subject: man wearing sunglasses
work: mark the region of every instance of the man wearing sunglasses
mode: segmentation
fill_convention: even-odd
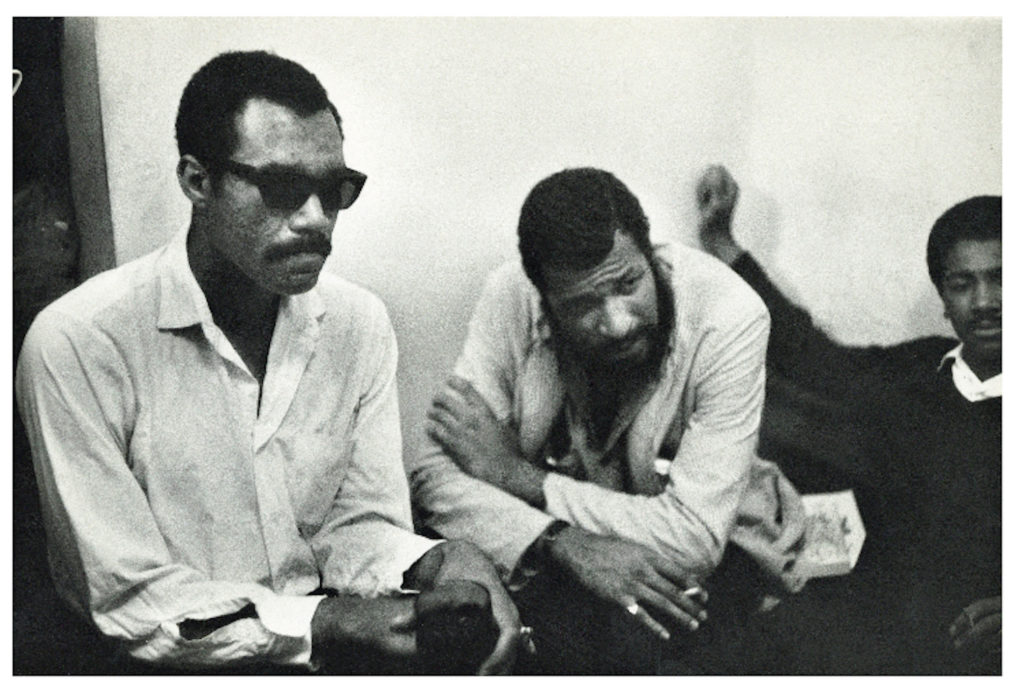
[[[192,205],[191,222],[165,248],[89,280],[41,312],[24,342],[15,386],[30,439],[41,496],[52,572],[59,594],[117,648],[113,672],[185,669],[331,665],[358,671],[407,671],[417,666],[414,598],[400,593],[462,580],[484,585],[501,635],[480,672],[506,672],[514,659],[520,627],[516,611],[487,558],[468,543],[430,541],[413,533],[402,461],[395,378],[397,345],[384,307],[376,296],[322,272],[339,212],[356,202],[367,176],[346,166],[340,117],[317,78],[296,63],[264,52],[233,52],[215,57],[194,75],[183,93],[176,122],[179,185]]]

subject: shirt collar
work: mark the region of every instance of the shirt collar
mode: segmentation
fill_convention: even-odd
[[[215,325],[205,297],[189,265],[186,242],[189,228],[187,223],[172,239],[165,248],[158,262],[157,272],[160,284],[160,295],[157,325],[158,329],[175,329],[198,325]],[[301,324],[317,321],[326,311],[317,287],[309,291],[302,294],[282,297],[281,313]]]
[[[940,363],[940,370],[948,360],[953,360],[951,372],[954,385],[964,398],[971,402],[976,402],[997,397],[1002,397],[1002,373],[998,374],[982,381],[978,378],[962,356],[963,343],[961,343],[944,355]]]

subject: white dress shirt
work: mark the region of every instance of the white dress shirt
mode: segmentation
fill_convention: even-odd
[[[962,357],[963,344],[961,343],[942,358],[942,365],[949,359],[954,359],[951,369],[953,382],[958,391],[970,402],[976,402],[995,397],[1002,397],[1002,373],[981,381]]]
[[[327,274],[306,294],[281,298],[262,389],[212,318],[206,300],[189,268],[183,231],[165,248],[89,280],[41,312],[25,340],[16,375],[16,393],[30,439],[42,503],[51,568],[59,593],[107,635],[123,641],[131,655],[146,660],[200,667],[254,659],[267,663],[308,664],[311,619],[320,598],[307,595],[321,586],[371,596],[399,589],[402,573],[435,543],[413,534],[407,482],[403,471],[396,385],[397,344],[383,304],[369,292]],[[177,626],[184,619],[206,619],[236,612],[252,603],[259,618],[240,619],[201,639],[182,639]]]

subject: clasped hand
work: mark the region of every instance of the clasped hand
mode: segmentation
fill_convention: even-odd
[[[383,663],[413,667],[417,656],[415,604],[411,596],[404,595],[369,598],[347,595],[325,598],[319,604],[313,618],[312,633],[314,648],[329,658],[335,649],[344,653],[354,646],[384,657]],[[500,631],[494,650],[480,667],[479,674],[508,674],[514,665],[520,643],[521,622],[516,608],[501,582],[493,566],[481,551],[467,542],[451,541],[434,545],[407,573],[410,588],[422,590],[453,580],[472,581],[485,587],[489,593],[493,617]]]

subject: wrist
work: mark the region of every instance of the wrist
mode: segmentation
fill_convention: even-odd
[[[409,567],[403,574],[402,588],[409,590],[424,590],[433,586],[436,577],[445,559],[446,547],[452,542],[446,541],[433,546]]]
[[[559,547],[560,542],[564,546],[564,538],[567,534],[571,535],[576,529],[566,521],[556,520],[547,526],[535,542],[535,557],[539,567],[551,567],[561,564],[561,551]]]
[[[742,248],[729,238],[729,241],[721,244],[712,249],[712,254],[727,265],[732,266],[744,252]]]
[[[319,602],[311,620],[311,640],[314,658],[323,653],[325,649],[329,649],[345,639],[340,632],[338,615],[342,606],[338,603],[345,598],[335,597],[328,597]]]
[[[517,457],[504,467],[504,472],[499,486],[506,491],[537,508],[543,509],[546,505],[543,487],[547,473],[522,458]]]

